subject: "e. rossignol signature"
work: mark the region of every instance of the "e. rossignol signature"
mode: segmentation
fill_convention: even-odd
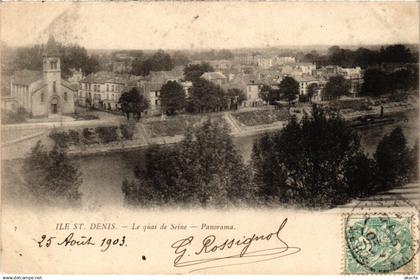
[[[290,246],[279,236],[288,221],[286,217],[279,226],[276,231],[261,234],[253,233],[247,237],[226,239],[219,241],[215,235],[208,235],[199,242],[199,249],[195,249],[194,241],[196,240],[194,236],[190,236],[186,238],[178,240],[171,245],[176,256],[173,262],[174,267],[178,267],[199,266],[189,272],[191,272],[213,268],[255,263],[268,261],[295,254],[301,251],[300,247]],[[266,242],[268,247],[260,246],[258,250],[252,250],[250,246],[257,242],[259,243]],[[269,247],[268,244],[270,240],[277,240],[275,247],[271,241]],[[224,255],[222,252],[228,252]]]

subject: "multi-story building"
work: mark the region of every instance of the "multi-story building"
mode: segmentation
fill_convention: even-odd
[[[354,96],[356,96],[360,91],[363,80],[363,77],[362,70],[359,66],[354,68],[341,68],[339,72],[342,74],[345,79],[349,81],[350,87],[350,88],[349,92]]]
[[[296,66],[296,68],[300,70],[304,75],[313,75],[313,73],[316,69],[316,65],[312,63],[297,63]]]
[[[284,56],[282,57],[276,57],[275,60],[275,64],[280,65],[291,64],[295,64],[296,62],[296,61],[295,57],[289,56]]]
[[[118,102],[121,95],[125,88],[129,85],[129,81],[136,78],[132,76],[128,76],[118,75],[111,72],[102,71],[100,72],[90,74],[80,81],[80,85],[78,97],[78,104],[82,106],[88,106],[100,109],[111,110],[118,110]]]
[[[298,82],[299,86],[299,95],[304,96],[306,96],[308,93],[308,89],[311,84],[316,84],[318,87],[320,83],[318,79],[312,76],[306,75],[303,76],[298,76],[294,77],[297,82]]]
[[[253,80],[247,84],[246,89],[246,101],[244,102],[244,106],[251,107],[259,106],[263,105],[263,101],[260,96],[260,93],[263,86],[263,84]]]
[[[273,58],[269,57],[258,57],[256,63],[259,68],[264,69],[268,69],[274,66],[274,62]]]

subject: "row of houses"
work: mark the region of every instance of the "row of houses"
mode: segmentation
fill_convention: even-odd
[[[2,99],[2,107],[11,110],[22,107],[33,116],[48,116],[58,114],[69,114],[75,112],[75,105],[113,111],[119,110],[118,102],[123,92],[135,86],[149,101],[151,114],[160,113],[160,91],[163,85],[169,81],[175,81],[182,85],[187,96],[191,93],[192,83],[184,80],[183,67],[176,67],[170,71],[153,71],[147,76],[137,76],[106,71],[102,71],[83,77],[81,70],[74,70],[73,74],[69,80],[62,79],[61,74],[60,58],[54,37],[50,37],[43,55],[43,71],[34,71],[26,70],[18,71],[12,76],[10,84],[10,95]],[[328,66],[317,69],[314,63],[296,63],[293,57],[277,57],[278,64],[282,66],[271,69],[264,69],[250,65],[232,64],[229,60],[217,63],[213,62],[216,71],[204,73],[201,77],[218,85],[227,90],[231,88],[240,88],[247,96],[243,106],[258,106],[263,103],[260,97],[260,92],[264,84],[274,89],[287,75],[292,77],[299,83],[299,94],[303,96],[307,95],[309,87],[313,84],[317,84],[317,91],[313,99],[322,101],[322,90],[331,76],[341,75],[351,83],[351,92],[356,95],[362,81],[362,71],[359,67],[353,68],[344,68],[337,66]],[[260,59],[264,57],[256,57]]]
[[[183,68],[177,67],[170,71],[151,71],[148,76],[139,76],[119,74],[111,72],[105,71],[90,74],[79,81],[79,88],[76,101],[79,106],[92,107],[92,108],[115,111],[119,109],[118,101],[124,91],[127,91],[134,87],[144,96],[149,100],[150,106],[147,113],[155,114],[160,112],[160,91],[163,85],[169,81],[175,81],[182,85],[188,97],[193,83],[183,80]]]
[[[317,69],[314,64],[308,63],[300,63],[293,66],[287,65],[284,69],[278,70],[264,70],[249,74],[243,72],[237,73],[232,73],[226,70],[224,71],[206,72],[200,77],[218,85],[227,90],[230,88],[240,88],[245,94],[247,99],[244,103],[244,106],[258,106],[263,104],[260,94],[261,89],[265,84],[275,89],[283,78],[289,76],[293,77],[299,83],[299,95],[304,96],[308,95],[309,87],[313,84],[317,84],[315,95],[311,98],[318,101],[323,100],[322,91],[329,78],[337,75],[341,75],[348,80],[351,85],[350,92],[356,95],[362,82],[362,72],[360,68],[343,68],[336,66],[329,66]],[[122,93],[132,87],[136,87],[142,95],[149,99],[150,107],[149,112],[153,114],[160,113],[160,89],[167,81],[175,81],[182,85],[187,97],[192,87],[192,83],[188,81],[184,81],[183,69],[178,67],[170,71],[151,71],[149,75],[144,77],[140,76],[125,75],[108,72],[103,72],[93,73],[79,81],[79,89],[77,99],[78,104],[82,106],[90,106],[101,109],[110,110],[118,110],[118,100]]]

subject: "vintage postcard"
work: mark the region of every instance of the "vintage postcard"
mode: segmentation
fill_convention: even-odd
[[[0,4],[1,77],[1,272],[9,274],[324,274],[341,275],[402,275],[414,278],[419,272],[419,216],[420,194],[418,162],[419,138],[419,3],[413,2],[105,2],[46,2],[8,2]]]

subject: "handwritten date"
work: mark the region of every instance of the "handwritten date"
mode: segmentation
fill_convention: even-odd
[[[65,247],[82,247],[95,246],[99,246],[101,252],[105,252],[111,247],[121,247],[126,246],[126,239],[125,235],[120,238],[104,238],[97,243],[94,240],[92,236],[88,236],[80,235],[82,236],[77,236],[72,232],[63,239],[59,239],[57,236],[52,236],[42,235],[40,240],[35,240],[37,243],[39,248],[46,247],[54,246]]]

